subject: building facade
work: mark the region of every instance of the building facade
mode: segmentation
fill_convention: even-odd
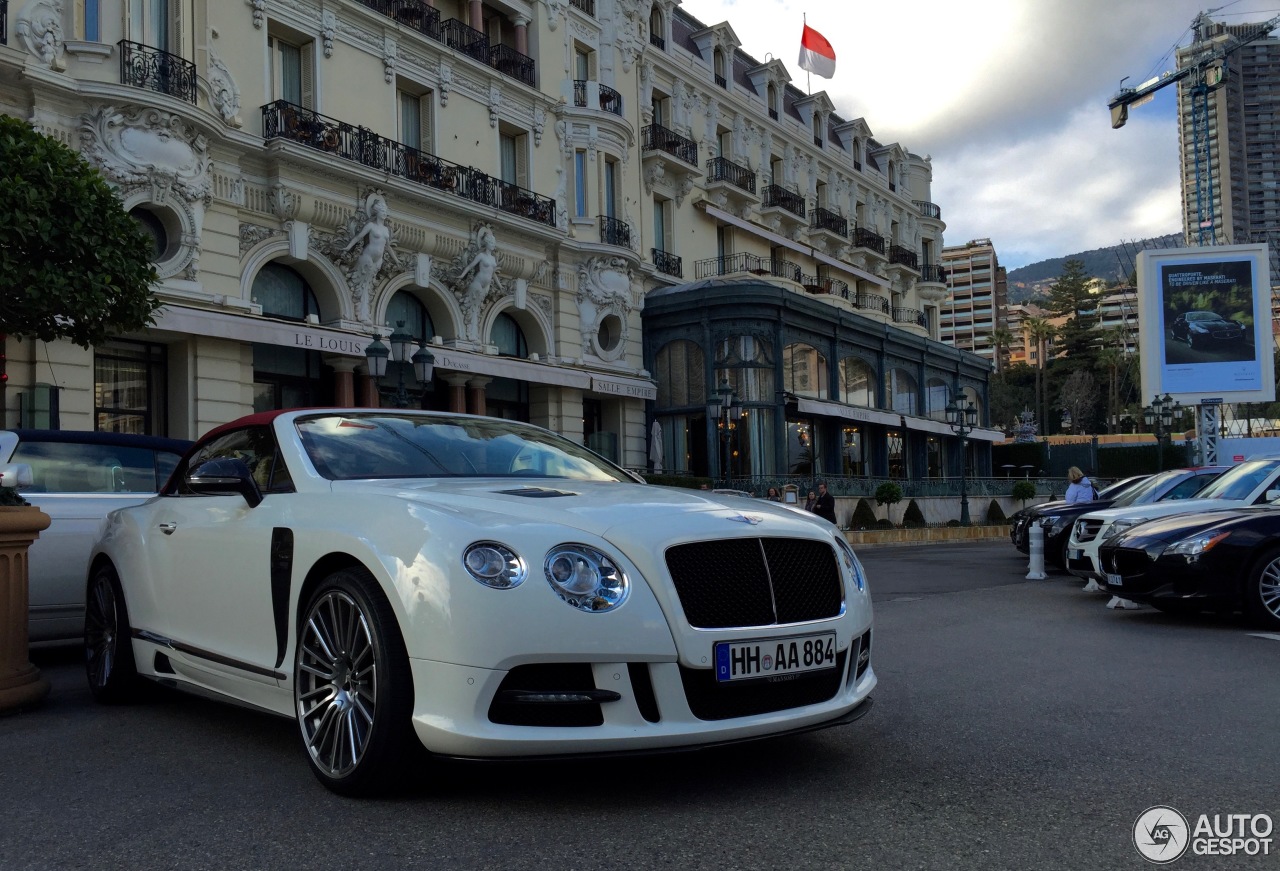
[[[8,424],[130,430],[190,438],[252,410],[320,404],[379,405],[405,395],[411,405],[520,418],[556,430],[629,467],[649,466],[661,376],[644,338],[646,297],[708,278],[762,282],[827,311],[832,331],[851,314],[893,343],[916,342],[917,357],[973,391],[985,411],[985,383],[938,346],[938,307],[944,297],[941,211],[930,201],[931,163],[896,144],[879,144],[863,119],[845,121],[826,96],[796,90],[780,61],[758,62],[743,53],[729,23],[703,26],[669,0],[363,0],[219,3],[202,0],[28,0],[9,4],[0,59],[0,109],[77,149],[116,187],[126,208],[153,235],[162,308],[153,327],[87,351],[65,342],[6,341],[9,382],[2,405]],[[366,373],[365,349],[397,329],[434,356],[434,378],[424,389],[404,367],[375,384]]]
[[[945,247],[942,251],[942,263],[949,293],[940,307],[939,336],[943,342],[983,357],[995,365],[996,350],[993,340],[994,329],[1006,327],[1007,291],[1006,270],[999,265],[997,253],[990,239],[976,239],[959,246]]]

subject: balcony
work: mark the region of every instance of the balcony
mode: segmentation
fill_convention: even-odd
[[[773,275],[797,281],[801,277],[799,267],[787,261],[773,259],[749,253],[739,253],[696,261],[695,267],[696,278],[700,279],[742,273],[748,273],[756,275]]]
[[[534,60],[527,56],[508,46],[494,43],[490,48],[490,63],[492,67],[507,76],[522,82],[530,86],[535,86]]]
[[[906,324],[927,328],[927,321],[923,312],[916,309],[894,307],[892,311],[892,318],[895,323]]]
[[[629,248],[631,247],[631,230],[628,224],[620,220],[604,215],[599,215],[600,239],[601,243]]]
[[[942,266],[934,264],[927,264],[920,267],[921,275],[921,281],[931,283],[941,283],[945,284],[947,275],[946,271]]]
[[[121,58],[121,83],[165,94],[195,105],[197,99],[197,80],[195,64],[182,58],[159,49],[122,39],[118,44]]]
[[[806,211],[804,198],[776,184],[771,184],[764,189],[763,208],[781,208],[802,219],[805,217]]]
[[[808,293],[818,295],[835,295],[849,300],[849,288],[847,283],[841,280],[822,276],[802,275],[800,282]]]
[[[789,236],[796,231],[806,226],[806,205],[803,197],[776,184],[772,184],[764,188],[760,214],[761,223],[773,230]]]
[[[351,125],[285,101],[278,101],[262,107],[264,140],[283,139],[295,142],[328,154],[510,214],[551,227],[556,227],[555,200],[490,176],[474,168],[462,166],[404,144],[379,136],[367,128]]]
[[[570,6],[590,16],[595,17],[595,0],[570,0]]]
[[[440,40],[440,14],[438,10],[429,6],[424,0],[358,0],[365,6],[387,17],[395,20],[404,26],[417,31],[435,40]]]
[[[491,65],[491,47],[486,34],[472,28],[461,20],[451,18],[440,25],[440,39],[445,45],[486,65]]]
[[[940,207],[932,203],[925,201],[913,201],[920,215],[925,218],[938,221],[941,221],[941,214]]]
[[[884,257],[886,250],[886,243],[883,237],[871,230],[859,227],[854,229],[853,238],[854,247],[869,250]]]
[[[771,108],[768,111],[770,119],[775,121],[779,120],[779,114],[777,109]]]
[[[876,312],[887,317],[890,312],[889,302],[886,298],[876,294],[870,293],[856,293],[850,301],[851,301],[856,309],[869,312]]]
[[[715,157],[706,162],[707,173],[705,182],[707,202],[721,208],[740,213],[745,209],[758,203],[756,174],[752,170],[724,157]]]
[[[581,108],[593,107],[620,116],[622,115],[622,99],[620,93],[606,85],[590,82],[586,80],[573,80],[573,98],[575,106]],[[592,94],[593,89],[597,92],[593,101]],[[590,106],[594,102],[596,106]]]
[[[646,154],[657,151],[673,156],[694,167],[698,165],[698,144],[659,124],[652,124],[642,128],[642,152]]]
[[[651,32],[649,38],[650,44],[661,50],[665,51],[665,39],[661,36]]]
[[[918,254],[911,250],[895,244],[889,247],[889,260],[891,264],[903,266],[914,270],[918,270]]]
[[[714,77],[715,84],[721,88],[727,89],[727,81],[726,77],[722,75],[716,74]]]
[[[682,258],[654,247],[651,251],[651,258],[657,270],[662,273],[677,278],[682,278]]]

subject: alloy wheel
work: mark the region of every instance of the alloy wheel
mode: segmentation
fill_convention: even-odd
[[[1273,620],[1280,620],[1280,559],[1274,559],[1262,569],[1258,579],[1258,595],[1263,608]]]
[[[102,689],[109,685],[116,662],[119,646],[119,618],[115,591],[108,578],[100,574],[95,580],[86,607],[85,644],[87,673],[93,686]]]

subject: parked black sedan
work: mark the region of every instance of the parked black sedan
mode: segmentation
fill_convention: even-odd
[[[1010,538],[1015,547],[1024,554],[1029,552],[1027,533],[1032,519],[1039,519],[1049,512],[1062,508],[1070,504],[1063,500],[1053,500],[1019,510],[1010,517]],[[1098,500],[1088,503],[1096,509],[1110,506],[1111,501],[1150,477],[1149,475],[1139,475],[1125,478],[1107,486],[1099,491]]]
[[[1244,341],[1246,332],[1244,327],[1240,324],[1226,319],[1212,311],[1189,311],[1178,316],[1172,325],[1171,330],[1173,337],[1184,340],[1193,349],[1204,347],[1216,343],[1235,343]]]
[[[1107,592],[1169,612],[1188,613],[1203,610],[1241,610],[1258,623],[1269,628],[1280,628],[1280,504],[1159,518],[1137,526],[1105,542],[1099,551]]]

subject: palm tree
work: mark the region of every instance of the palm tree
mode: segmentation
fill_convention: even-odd
[[[1037,412],[1040,422],[1040,432],[1047,433],[1047,419],[1045,413],[1044,386],[1044,373],[1048,343],[1052,341],[1057,331],[1053,324],[1043,317],[1031,316],[1023,320],[1023,328],[1036,344],[1036,392]]]
[[[995,352],[995,365],[996,373],[1000,374],[1004,369],[1008,350],[1012,346],[1014,339],[1012,331],[1005,327],[996,327],[991,334]]]

